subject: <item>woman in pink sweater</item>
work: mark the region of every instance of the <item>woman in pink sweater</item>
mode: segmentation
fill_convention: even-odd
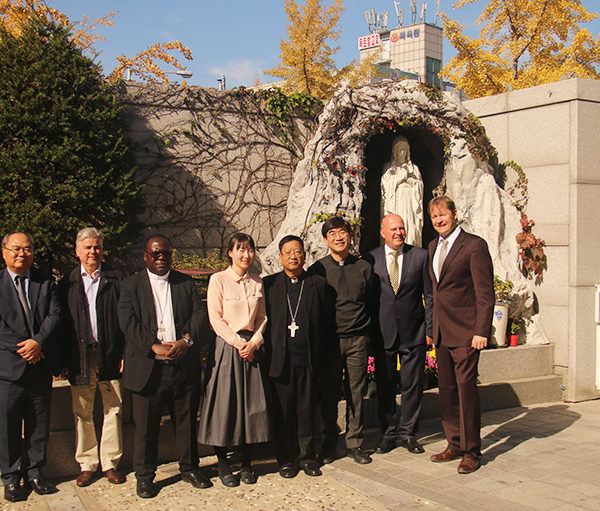
[[[269,441],[271,437],[266,398],[260,366],[258,362],[267,320],[262,281],[259,276],[247,272],[255,257],[255,245],[251,236],[238,232],[230,240],[227,252],[232,266],[211,276],[208,288],[208,312],[211,325],[216,334],[215,361],[205,393],[197,442],[213,446],[218,459],[219,477],[223,484],[231,487],[239,485],[238,479],[233,475],[227,459],[227,452],[233,447],[242,452],[242,464],[240,474],[241,481],[247,484],[256,483],[256,476],[251,467],[251,444]]]

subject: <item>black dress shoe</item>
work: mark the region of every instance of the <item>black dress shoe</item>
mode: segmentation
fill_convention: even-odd
[[[279,472],[280,476],[284,478],[295,478],[298,473],[298,468],[296,464],[294,463],[285,463],[280,467]]]
[[[24,488],[18,483],[12,483],[4,485],[4,499],[10,502],[16,502],[23,501],[27,500],[27,494]]]
[[[376,454],[383,454],[389,452],[395,448],[396,446],[396,441],[393,439],[383,437],[379,442],[375,450]]]
[[[138,497],[143,498],[154,498],[157,494],[157,490],[156,486],[152,481],[146,480],[138,480],[136,490]]]
[[[51,494],[55,493],[59,491],[57,487],[43,478],[41,475],[37,478],[31,479],[28,482],[29,486],[39,495],[44,495]]]
[[[204,489],[212,487],[213,485],[207,476],[206,476],[196,469],[191,471],[182,473],[182,481],[189,483],[195,488]]]
[[[232,474],[226,474],[222,476],[220,475],[219,474],[219,478],[224,486],[229,487],[236,487],[240,484],[237,478]]]
[[[353,458],[354,461],[359,464],[366,464],[371,463],[372,459],[369,454],[364,451],[360,447],[356,448],[352,448],[347,450],[347,455]]]
[[[333,463],[337,458],[336,449],[331,449],[333,450],[328,450],[323,452],[319,457],[320,463],[323,465]]]
[[[410,453],[420,454],[425,452],[424,447],[414,438],[407,439],[402,439],[399,441],[399,445],[404,446]]]
[[[240,472],[240,478],[242,483],[247,484],[255,484],[257,481],[257,477],[254,471],[253,471],[249,468],[243,467]]]
[[[307,461],[305,462],[304,462],[300,465],[302,469],[307,476],[319,476],[323,475],[316,461]]]

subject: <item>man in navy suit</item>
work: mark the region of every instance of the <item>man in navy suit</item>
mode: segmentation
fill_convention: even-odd
[[[415,438],[421,406],[426,345],[432,343],[432,312],[433,308],[432,287],[428,266],[427,250],[405,243],[406,231],[403,219],[396,214],[388,214],[382,220],[380,233],[386,244],[369,252],[365,258],[372,264],[377,277],[378,319],[374,334],[375,366],[379,418],[383,434],[376,449],[376,453],[386,453],[395,448],[397,441],[413,453],[424,453],[423,447]],[[398,355],[401,363],[400,373],[402,402],[399,422],[396,413],[395,377]]]
[[[0,272],[0,383],[0,472],[4,487],[4,499],[13,502],[26,500],[28,492],[21,484],[21,477],[25,478],[30,488],[40,495],[57,492],[56,487],[44,479],[39,469],[44,465],[49,433],[49,415],[52,375],[60,372],[60,359],[55,335],[60,323],[61,311],[55,288],[54,279],[31,268],[34,255],[34,243],[31,235],[21,232],[12,232],[2,238],[2,254],[7,267]]]

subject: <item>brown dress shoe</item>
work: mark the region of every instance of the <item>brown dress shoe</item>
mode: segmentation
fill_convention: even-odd
[[[463,474],[467,474],[471,473],[475,471],[480,467],[480,463],[479,458],[477,455],[470,453],[466,453],[463,457],[457,469],[458,473]]]
[[[87,486],[91,484],[94,476],[94,472],[92,471],[86,470],[82,470],[76,480],[76,482],[77,486],[82,487],[83,487]]]
[[[121,472],[114,468],[112,468],[104,472],[105,475],[110,483],[115,484],[121,484],[125,482],[125,478]]]
[[[445,462],[460,458],[461,456],[460,452],[456,452],[452,450],[447,447],[445,450],[440,453],[434,454],[430,456],[430,461],[435,462]]]

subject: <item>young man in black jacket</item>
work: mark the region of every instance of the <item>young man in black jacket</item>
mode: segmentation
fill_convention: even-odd
[[[320,455],[324,464],[335,459],[335,447],[337,440],[337,409],[342,367],[346,370],[345,388],[347,411],[346,443],[347,453],[356,463],[363,464],[372,462],[370,455],[362,449],[363,437],[363,397],[366,391],[368,354],[370,347],[371,312],[369,303],[373,292],[373,269],[369,263],[350,254],[350,244],[353,233],[351,226],[341,217],[335,216],[325,222],[322,228],[323,238],[330,250],[330,254],[316,262],[310,267],[309,272],[325,277],[329,294],[335,304],[335,327],[341,355],[339,363],[332,359],[329,372],[331,378],[323,404],[324,442]]]

